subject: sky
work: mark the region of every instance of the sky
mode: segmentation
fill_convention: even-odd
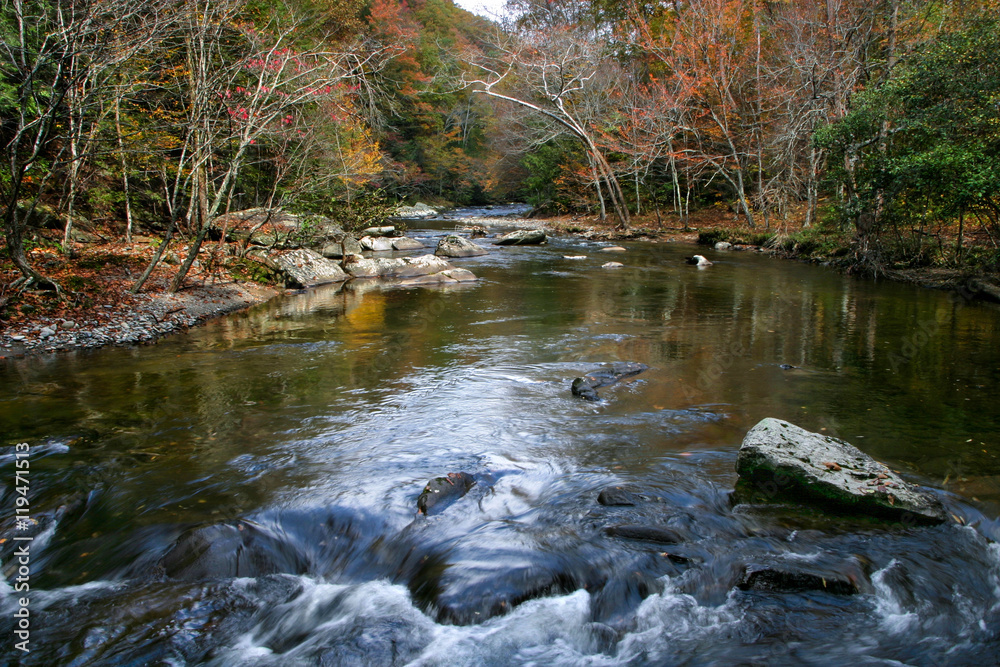
[[[466,10],[488,18],[494,18],[502,13],[502,10],[507,0],[454,0],[454,3]]]

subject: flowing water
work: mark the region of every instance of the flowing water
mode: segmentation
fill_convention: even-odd
[[[599,252],[600,243],[558,238],[545,247],[495,248],[485,257],[455,261],[482,280],[453,288],[408,288],[358,282],[288,296],[147,347],[4,361],[0,367],[0,551],[6,583],[0,585],[0,646],[8,662],[41,665],[681,665],[832,664],[990,665],[1000,656],[1000,401],[1000,309],[942,292],[848,278],[831,270],[747,253],[707,253],[716,265],[703,270],[682,263],[692,246],[634,243],[621,256]],[[838,516],[733,503],[736,454],[745,431],[767,416],[848,440],[938,495],[958,521],[938,527],[885,526]],[[607,361],[642,361],[649,371],[600,391],[597,403],[571,396],[571,379]],[[469,494],[432,516],[417,516],[415,501],[429,479],[463,471],[477,479]],[[14,649],[15,613],[20,609],[14,535],[30,535],[30,654]],[[856,592],[818,586],[773,590],[739,587],[749,567],[851,584]],[[15,530],[17,443],[30,445],[30,528]],[[622,525],[668,528],[682,540],[670,546],[607,532]],[[628,486],[642,498],[635,506],[602,506],[596,498],[608,486]],[[414,232],[432,245],[442,229]]]

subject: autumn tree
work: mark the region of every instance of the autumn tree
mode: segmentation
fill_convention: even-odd
[[[353,44],[342,50],[333,50],[322,40],[316,48],[301,49],[294,39],[304,20],[289,13],[275,15],[263,26],[248,21],[245,0],[212,1],[187,0],[180,22],[179,39],[186,76],[176,79],[184,115],[178,118],[182,141],[169,190],[175,215],[160,251],[134,289],[139,290],[166,246],[178,216],[186,204],[185,218],[194,234],[188,252],[169,288],[172,292],[180,288],[216,218],[230,200],[243,170],[252,159],[260,158],[267,139],[292,132],[307,136],[304,114],[322,104],[332,104],[349,93],[367,73],[382,66],[389,50],[376,44]]]
[[[3,166],[0,176],[0,202],[8,254],[23,275],[23,285],[57,286],[29,264],[23,246],[24,232],[41,195],[68,163],[71,176],[77,174],[84,156],[85,117],[91,110],[93,82],[123,62],[159,21],[159,4],[132,0],[92,0],[88,2],[64,2],[60,0],[4,0],[0,5],[0,29],[5,34],[0,54],[0,113],[2,117]]]
[[[591,123],[602,117],[606,100],[615,86],[614,63],[608,57],[601,43],[567,25],[541,30],[528,30],[506,35],[499,33],[490,58],[480,57],[471,61],[481,74],[466,82],[476,93],[517,105],[538,115],[582,143],[587,152],[602,206],[605,195],[609,198],[620,227],[627,228],[629,224],[629,210],[616,173],[598,142],[598,135]]]

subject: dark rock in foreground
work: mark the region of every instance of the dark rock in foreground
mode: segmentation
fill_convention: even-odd
[[[465,496],[475,483],[475,479],[469,473],[462,472],[458,473],[450,473],[445,477],[439,477],[431,480],[424,488],[417,501],[418,511],[424,515],[428,515],[440,512],[455,501]]]
[[[672,529],[654,526],[634,525],[620,525],[606,528],[606,532],[609,536],[630,539],[647,541],[662,544],[676,544],[684,541],[683,536],[678,532]]]
[[[627,487],[617,486],[612,487],[607,487],[600,492],[597,499],[598,503],[604,506],[635,506],[649,499]]]
[[[929,493],[902,479],[888,468],[848,443],[832,437],[809,432],[790,423],[766,417],[746,435],[739,453],[736,468],[742,482],[749,484],[754,495],[769,500],[791,499],[841,511],[847,511],[899,521],[905,524],[938,524],[946,521],[948,517],[940,502]]]
[[[645,364],[630,362],[616,362],[608,366],[596,369],[590,371],[582,377],[574,379],[571,390],[573,395],[582,397],[589,400],[598,400],[597,388],[611,385],[623,379],[637,375],[649,369]]]
[[[859,592],[858,586],[852,581],[848,579],[832,578],[804,572],[792,572],[773,569],[748,569],[737,587],[742,590],[749,590],[790,593],[813,592],[825,592],[837,595],[852,595]]]
[[[546,233],[542,230],[535,229],[533,230],[516,230],[502,236],[494,241],[494,245],[499,245],[503,246],[510,245],[536,245],[546,243],[547,239]]]
[[[246,521],[239,521],[235,525],[226,523],[203,526],[191,529],[181,535],[173,546],[163,557],[160,564],[168,577],[186,580],[243,577],[256,577],[280,572],[287,573],[299,573],[306,570],[306,564],[296,550],[256,524]]]
[[[502,557],[499,561],[450,563],[432,557],[426,559],[408,584],[413,601],[442,624],[467,625],[483,623],[492,617],[504,615],[526,601],[554,595],[563,595],[582,588],[589,589],[597,588],[601,582],[589,580],[586,573],[576,573],[566,570],[557,559],[539,559],[546,562],[533,562],[505,563]]]

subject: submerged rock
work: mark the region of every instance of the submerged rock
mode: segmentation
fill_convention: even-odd
[[[281,572],[295,574],[305,571],[306,565],[296,550],[256,524],[246,521],[239,521],[235,525],[226,523],[203,526],[191,529],[180,536],[173,546],[161,559],[160,564],[168,577],[189,580],[242,577],[254,577]]]
[[[948,517],[940,502],[931,494],[904,480],[885,466],[846,442],[835,438],[810,432],[782,420],[767,418],[757,424],[745,437],[739,452],[736,469],[743,483],[751,486],[750,491],[758,498],[777,501],[791,499],[837,510],[854,512],[899,521],[905,524],[935,524],[945,522]]]
[[[547,235],[543,230],[535,229],[533,230],[516,230],[502,236],[494,241],[494,245],[499,245],[503,246],[512,245],[535,245],[542,244],[547,242]]]
[[[617,486],[612,487],[607,487],[600,492],[597,499],[598,503],[604,506],[635,506],[649,499],[627,487]]]
[[[743,591],[750,590],[773,592],[795,593],[806,592],[825,592],[837,595],[852,595],[860,592],[857,584],[849,578],[829,577],[811,573],[787,571],[769,568],[761,569],[747,568],[740,583],[736,586]]]
[[[667,528],[656,526],[634,525],[620,525],[606,528],[605,532],[608,536],[630,539],[646,541],[662,544],[676,544],[684,541],[683,536],[677,531]]]
[[[401,281],[402,285],[424,285],[449,284],[467,282],[473,282],[479,279],[472,272],[464,269],[450,269],[436,273],[408,278]]]
[[[492,617],[504,615],[526,601],[554,595],[563,595],[582,588],[596,588],[599,582],[587,580],[586,573],[574,573],[559,559],[530,557],[527,563],[520,559],[514,562],[496,561],[449,562],[429,557],[410,580],[408,584],[414,602],[440,623],[459,625],[481,624]]]
[[[597,388],[611,385],[623,379],[637,375],[649,368],[644,364],[633,362],[615,362],[607,366],[595,369],[590,371],[582,377],[574,379],[571,389],[573,395],[582,397],[588,400],[598,400]]]
[[[440,240],[434,255],[446,257],[460,258],[485,255],[490,252],[485,249],[460,235],[447,235]]]
[[[421,514],[428,515],[438,513],[457,500],[465,496],[476,482],[472,475],[464,472],[450,473],[444,477],[438,477],[429,481],[418,498],[417,503],[418,510]]]

